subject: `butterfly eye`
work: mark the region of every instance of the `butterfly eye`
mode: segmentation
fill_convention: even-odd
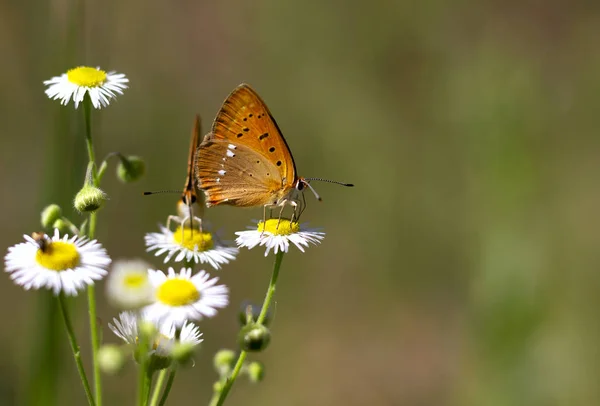
[[[296,188],[298,191],[302,191],[304,188],[304,183],[302,181],[298,181]]]

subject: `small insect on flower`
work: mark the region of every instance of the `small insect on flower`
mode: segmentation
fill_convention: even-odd
[[[210,232],[206,226],[200,232],[197,227],[193,229],[188,226],[183,227],[179,226],[174,232],[168,228],[160,225],[161,233],[148,233],[145,237],[145,241],[148,252],[156,250],[155,256],[159,256],[167,252],[164,262],[166,263],[175,256],[174,261],[179,262],[183,260],[190,261],[197,263],[209,263],[214,269],[220,269],[221,265],[233,260],[239,251],[237,248],[228,246],[218,238],[216,234]]]
[[[179,338],[176,338],[176,327],[172,323],[166,322],[158,322],[144,318],[142,321],[155,323],[157,334],[151,340],[152,344],[151,353],[161,357],[168,357],[171,353],[173,346],[178,343],[194,346],[199,344],[203,341],[202,334],[197,326],[184,320],[179,331]],[[113,324],[109,323],[109,327],[113,332],[116,335],[129,345],[136,346],[139,342],[140,332],[140,321],[134,312],[120,312],[118,319],[113,317]]]
[[[216,285],[218,278],[210,279],[210,275],[203,270],[192,276],[192,268],[182,268],[179,274],[174,272],[173,268],[168,268],[168,276],[159,270],[149,270],[149,277],[155,289],[155,302],[143,308],[142,313],[149,319],[173,323],[177,327],[181,326],[186,320],[198,321],[205,317],[213,317],[217,312],[217,308],[225,308],[228,304],[228,288],[224,285]]]
[[[319,229],[306,228],[304,224],[300,224],[286,219],[278,219],[274,218],[259,222],[256,228],[251,227],[246,231],[236,232],[237,237],[236,242],[239,247],[247,247],[249,250],[259,245],[267,247],[265,254],[266,257],[272,248],[275,254],[282,251],[287,253],[291,242],[303,253],[305,249],[311,243],[315,245],[319,243],[323,240],[325,233],[317,230]]]
[[[123,94],[123,90],[129,87],[125,84],[130,80],[123,74],[117,73],[113,71],[106,72],[98,67],[96,68],[84,66],[80,66],[69,70],[60,76],[42,82],[49,87],[44,92],[53,100],[60,99],[62,105],[67,105],[72,98],[76,109],[83,100],[87,93],[94,108],[98,109],[108,106],[111,99],[116,98],[116,93]]]
[[[22,286],[27,290],[44,288],[51,289],[56,296],[62,292],[68,295],[76,296],[78,292],[95,281],[103,278],[107,273],[107,268],[111,261],[105,250],[96,240],[90,241],[86,238],[75,236],[69,239],[68,234],[60,238],[59,231],[55,229],[54,236],[50,237],[42,233],[35,233],[31,236],[23,235],[26,241],[9,248],[9,252],[5,257],[5,269],[15,283]]]

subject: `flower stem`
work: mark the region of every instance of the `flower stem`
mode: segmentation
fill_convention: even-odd
[[[224,385],[218,397],[214,403],[215,398],[213,396],[213,401],[211,401],[210,406],[221,406],[224,402],[232,386],[240,372],[242,368],[244,362],[247,356],[247,351],[241,351],[238,357],[237,361],[231,374],[226,380]]]
[[[158,405],[160,406],[164,406],[171,389],[176,373],[176,368],[172,368],[168,378],[167,383],[163,392],[163,394]]]
[[[283,251],[279,251],[276,255],[273,271],[267,292],[258,318],[256,324],[261,325],[265,319],[276,289],[276,285],[284,253]],[[237,361],[231,374],[227,379],[218,398],[218,401],[213,405],[215,406],[221,406],[224,402],[231,388],[242,368],[245,359],[247,355],[247,351],[241,351],[238,357]],[[211,402],[211,406],[213,406],[212,401]]]
[[[100,341],[98,333],[95,291],[95,287],[91,285],[87,288],[88,298],[88,303],[91,343],[94,385],[97,406],[102,406],[102,392],[100,368],[98,360],[98,353],[100,345]],[[92,163],[92,179],[95,187],[97,182],[95,166],[95,155],[93,145],[91,127],[91,113],[92,105],[90,97],[86,92],[83,102],[83,106],[84,114],[86,143],[89,163]],[[91,212],[89,218],[89,226],[87,235],[90,239],[94,238],[96,226],[96,212]]]
[[[159,372],[157,380],[155,384],[153,392],[150,403],[150,406],[157,406],[160,393],[161,390],[165,382],[165,380],[167,373],[167,368],[164,368]]]
[[[138,357],[139,355],[138,388],[138,394],[137,392],[138,399],[137,406],[145,406],[147,403],[147,390],[148,386],[147,384],[149,373],[149,363],[148,344],[149,346],[148,337],[146,334],[140,334],[138,346],[139,352]]]
[[[94,406],[95,404],[91,390],[85,372],[81,358],[80,348],[77,342],[73,328],[67,310],[64,294],[61,293],[58,297],[59,305],[65,325],[70,344],[76,364],[78,372],[80,376],[89,405]]]
[[[86,143],[89,162],[95,163],[95,156],[92,139],[91,128],[91,110],[92,106],[90,96],[86,93],[83,101],[84,113]]]
[[[262,324],[267,314],[274,294],[276,289],[276,285],[279,274],[279,272],[284,253],[283,251],[279,251],[276,255],[273,271],[268,289],[258,318],[256,322],[258,324]]]
[[[100,370],[98,361],[99,339],[98,324],[96,318],[96,310],[95,287],[91,285],[87,287],[88,302],[88,306],[90,329],[92,352],[92,358],[94,377],[94,384],[97,406],[101,406],[102,398],[101,385]]]

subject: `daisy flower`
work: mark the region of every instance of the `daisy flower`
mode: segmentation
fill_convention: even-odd
[[[193,260],[196,263],[207,263],[216,269],[220,269],[221,264],[225,264],[234,259],[239,251],[237,248],[228,246],[221,242],[217,235],[204,230],[202,232],[195,228],[186,227],[179,226],[175,231],[171,231],[169,228],[159,225],[161,233],[148,233],[145,237],[145,241],[148,252],[156,250],[155,256],[159,256],[166,253],[164,261],[166,263],[174,257],[174,262],[179,262],[185,260],[189,262]]]
[[[129,87],[125,84],[130,80],[123,74],[117,73],[113,71],[109,72],[96,68],[84,66],[80,66],[69,70],[60,76],[57,76],[43,82],[48,87],[45,91],[48,97],[54,100],[60,99],[62,105],[67,105],[72,98],[76,109],[83,100],[86,93],[88,94],[94,108],[98,109],[108,106],[111,99],[116,97],[116,93],[123,94],[123,89]]]
[[[182,268],[178,275],[173,268],[168,268],[168,276],[159,270],[148,270],[150,280],[155,290],[154,303],[142,309],[143,313],[149,319],[172,323],[177,327],[182,325],[187,320],[200,320],[204,317],[213,317],[217,312],[216,308],[223,308],[228,305],[228,288],[223,285],[216,285],[218,278],[210,279],[210,275],[203,270],[192,276],[192,268]]]
[[[148,276],[148,269],[151,267],[145,262],[136,258],[136,260],[123,260],[115,261],[107,280],[106,288],[106,292],[109,302],[115,307],[121,310],[134,310],[139,309],[153,302],[153,296],[154,290]]]
[[[101,279],[107,274],[107,268],[111,261],[105,250],[96,240],[90,241],[86,238],[75,236],[69,239],[68,234],[60,238],[58,229],[55,229],[54,235],[51,239],[47,234],[34,233],[32,237],[24,235],[26,241],[9,248],[9,252],[5,257],[5,269],[15,283],[22,286],[27,290],[44,288],[51,289],[56,296],[62,292],[68,295],[76,296],[79,291]]]
[[[202,334],[197,326],[185,320],[181,326],[178,340],[176,337],[176,327],[172,323],[164,322],[156,324],[157,332],[156,336],[152,340],[152,346],[151,353],[161,357],[168,357],[173,347],[177,343],[195,346],[199,344],[203,341]],[[138,319],[135,313],[127,311],[120,313],[118,318],[113,318],[113,324],[109,323],[109,327],[113,332],[117,336],[129,345],[136,346],[140,335]],[[146,321],[156,322],[154,321],[142,319]]]
[[[318,231],[318,229],[306,228],[305,225],[282,218],[283,219],[270,219],[265,222],[260,221],[255,229],[251,227],[246,231],[236,232],[237,237],[236,242],[239,247],[245,247],[251,249],[259,245],[267,248],[265,254],[266,257],[272,248],[275,253],[282,251],[287,253],[291,242],[302,252],[311,243],[316,245],[324,238],[325,233]]]

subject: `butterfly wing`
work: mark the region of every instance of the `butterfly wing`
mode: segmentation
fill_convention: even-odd
[[[276,203],[280,197],[282,189],[282,180],[277,167],[250,148],[242,144],[234,145],[225,140],[217,138],[210,132],[201,144],[196,162],[196,171],[200,184],[206,195],[206,202],[207,206],[226,204],[242,207],[251,207]]]
[[[204,194],[196,186],[194,179],[194,167],[195,157],[201,141],[201,121],[199,115],[196,115],[194,121],[188,158],[188,167],[186,180],[181,198],[178,204],[178,208],[180,215],[189,216],[191,219],[194,215],[194,210],[191,208],[197,203],[197,209],[196,216],[202,217],[204,205]]]
[[[207,136],[199,148],[200,155],[196,161],[196,173],[200,186],[207,194],[207,205],[215,205],[223,203],[246,207],[270,204],[289,193],[296,180],[296,171],[294,161],[288,146],[277,124],[264,102],[250,86],[242,83],[226,99],[217,115],[213,124],[212,133]],[[227,175],[233,178],[225,180],[224,176],[218,174],[222,171],[226,171]],[[235,153],[235,157],[227,157],[228,152]]]

